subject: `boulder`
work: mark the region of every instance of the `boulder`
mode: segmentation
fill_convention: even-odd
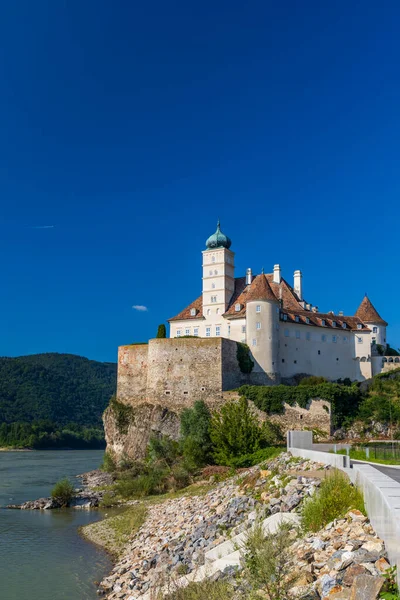
[[[369,575],[360,575],[355,578],[351,588],[350,600],[374,600],[378,598],[384,582],[384,579],[381,577],[376,577]]]

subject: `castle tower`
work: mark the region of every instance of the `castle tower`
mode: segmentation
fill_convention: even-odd
[[[247,343],[250,348],[255,364],[252,373],[252,378],[255,383],[266,384],[279,382],[279,304],[270,287],[264,273],[254,279],[248,293],[246,308],[246,335]]]
[[[202,289],[203,301],[203,315],[208,321],[212,321],[216,323],[221,321],[221,317],[225,312],[234,291],[235,284],[234,275],[234,253],[230,250],[231,240],[221,232],[220,226],[220,222],[218,221],[216,232],[206,240],[206,250],[203,251],[203,285]]]
[[[359,317],[371,330],[372,334],[371,335],[372,344],[378,344],[383,346],[386,348],[387,344],[386,339],[386,328],[388,323],[382,319],[370,300],[366,294],[365,296],[356,312],[355,316]]]

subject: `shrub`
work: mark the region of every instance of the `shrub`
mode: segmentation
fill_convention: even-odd
[[[361,491],[350,483],[347,476],[340,471],[335,469],[332,473],[327,476],[322,482],[319,490],[309,499],[304,502],[302,512],[302,525],[304,530],[316,532],[327,524],[335,519],[343,517],[349,509],[357,509],[365,513],[364,501]]]
[[[115,462],[112,456],[109,452],[105,452],[102,463],[100,467],[100,469],[106,472],[115,472],[117,467]]]
[[[211,417],[209,409],[203,401],[196,401],[192,408],[188,408],[182,411],[180,420],[181,446],[182,452],[186,460],[195,467],[202,466],[211,460],[212,446],[210,435],[210,425]]]
[[[262,437],[262,430],[258,423],[256,416],[252,412],[247,401],[244,397],[237,401],[232,401],[228,402],[221,407],[220,411],[213,414],[211,419],[210,434],[213,445],[213,452],[214,458],[217,464],[230,464],[231,460],[242,455],[251,454],[259,450]]]
[[[152,463],[161,462],[168,466],[171,466],[177,458],[179,451],[179,444],[167,435],[153,435],[150,439],[147,451],[147,457],[149,462]]]
[[[183,588],[178,586],[170,585],[172,589],[176,586],[176,589],[172,591],[166,596],[160,595],[155,598],[159,600],[163,599],[170,600],[231,600],[234,594],[234,589],[232,585],[224,580],[214,581],[207,579],[198,583],[190,583],[187,587]]]
[[[279,448],[275,447],[267,447],[259,450],[251,454],[243,455],[237,458],[232,458],[229,463],[229,466],[236,468],[246,468],[263,462],[274,458],[284,451],[283,447]]]
[[[69,505],[75,493],[75,489],[69,478],[65,478],[56,483],[51,492],[51,497],[64,507]]]
[[[312,385],[312,386],[321,384],[327,382],[326,378],[325,378],[321,376],[307,376],[309,377],[304,377],[299,383],[299,385],[308,386]]]
[[[251,358],[250,349],[247,344],[241,342],[237,342],[237,358],[239,366],[241,372],[246,374],[251,373],[254,366],[254,362]]]
[[[158,330],[157,333],[156,338],[166,338],[166,328],[165,324],[161,324],[158,326]]]
[[[118,401],[115,395],[110,399],[110,407],[114,415],[116,423],[118,429],[121,434],[127,434],[129,426],[134,420],[134,412],[133,408],[129,405],[124,404]]]
[[[288,548],[294,541],[292,526],[284,523],[278,529],[275,533],[264,534],[261,524],[256,525],[249,533],[244,547],[243,556],[245,567],[245,577],[254,591],[262,589],[268,598],[276,600],[287,600],[288,592],[293,584],[293,578],[289,577],[292,569]]]
[[[185,488],[189,485],[191,481],[191,477],[189,472],[183,464],[179,463],[174,465],[171,471],[172,481],[171,486],[174,491]]]
[[[122,498],[127,499],[133,497],[144,497],[149,495],[162,493],[166,488],[166,480],[167,472],[160,469],[152,468],[150,472],[141,474],[134,478],[125,477],[117,481],[115,485],[115,490]]]
[[[284,437],[282,433],[282,429],[278,423],[274,423],[268,420],[266,420],[261,427],[261,433],[263,444],[269,446],[273,446],[279,444],[284,441]]]

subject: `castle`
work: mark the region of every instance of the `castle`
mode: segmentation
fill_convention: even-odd
[[[248,268],[245,277],[235,277],[234,254],[231,249],[231,240],[223,234],[218,221],[216,232],[207,239],[203,257],[202,295],[169,321],[171,338],[190,336],[205,338],[222,338],[246,343],[250,348],[254,364],[251,378],[253,383],[272,384],[291,379],[298,374],[323,376],[331,380],[344,379],[365,380],[382,371],[398,365],[396,359],[380,356],[386,347],[386,321],[382,319],[366,295],[354,316],[319,312],[318,308],[305,300],[303,294],[302,274],[299,269],[294,272],[293,287],[282,277],[280,265],[274,265],[273,273],[254,275]]]

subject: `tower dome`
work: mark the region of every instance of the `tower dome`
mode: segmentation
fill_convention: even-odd
[[[218,220],[216,232],[207,239],[206,244],[207,249],[224,248],[229,249],[232,243],[229,237],[222,233],[220,227],[220,221]]]

